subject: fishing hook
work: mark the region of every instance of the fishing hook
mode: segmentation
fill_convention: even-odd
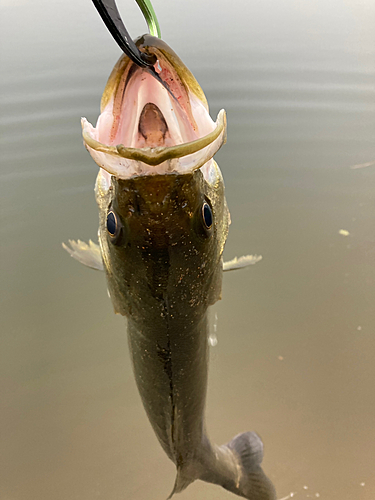
[[[139,66],[145,68],[153,66],[156,61],[156,57],[142,52],[138,49],[125,27],[117,8],[115,0],[92,0],[97,10],[108,29],[119,46],[131,60]],[[155,13],[149,0],[136,0],[146,20],[151,35],[161,37],[160,28]]]
[[[115,0],[92,0],[102,19],[115,40],[120,47],[131,60],[139,66],[146,69],[168,92],[175,102],[180,103],[174,95],[169,86],[159,75],[155,70],[154,65],[157,60],[156,56],[152,54],[147,54],[140,51],[131,38],[124,25],[116,5]],[[146,20],[151,35],[161,37],[160,28],[154,11],[151,4],[150,0],[136,0]]]

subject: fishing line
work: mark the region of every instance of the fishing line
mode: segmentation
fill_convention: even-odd
[[[144,16],[149,30],[150,35],[161,38],[161,32],[159,24],[154,10],[150,1],[151,0],[136,0],[136,1]]]

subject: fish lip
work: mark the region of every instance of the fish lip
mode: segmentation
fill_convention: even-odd
[[[122,56],[113,68],[102,97],[100,114],[95,127],[82,117],[83,140],[86,148],[103,173],[109,174],[121,179],[147,175],[164,175],[169,173],[180,174],[189,173],[202,167],[203,174],[213,179],[212,157],[226,141],[226,117],[224,109],[220,111],[215,124],[209,114],[208,103],[200,86],[186,66],[166,43],[154,37],[145,36],[137,41],[140,49],[157,57],[157,61],[152,71],[141,69]],[[158,111],[157,116],[165,121],[166,129],[163,134],[156,120],[147,123],[153,131],[149,137],[142,133],[141,118],[147,105],[153,105]]]
[[[226,128],[226,118],[225,111],[221,110],[217,117],[215,129],[208,134],[195,140],[178,145],[166,147],[146,148],[132,148],[126,147],[121,144],[116,146],[119,155],[125,158],[139,160],[151,166],[155,166],[167,160],[175,158],[180,158],[197,152],[208,146],[219,137],[224,128]]]
[[[115,168],[104,161],[106,155],[116,158],[130,161],[137,162],[138,175],[148,175],[161,173],[159,168],[155,171],[146,168],[142,169],[138,163],[153,167],[164,164],[166,164],[163,173],[187,173],[198,169],[208,162],[226,141],[227,128],[226,115],[225,110],[223,109],[218,112],[214,130],[204,136],[193,141],[177,145],[165,147],[145,148],[135,148],[127,147],[122,144],[111,146],[102,143],[93,138],[89,131],[94,129],[91,123],[85,118],[81,118],[82,132],[85,145],[88,150],[100,167],[107,171],[110,174],[120,178],[128,178],[127,172],[121,172],[121,168]],[[185,167],[184,172],[181,171],[176,164],[172,166],[173,160],[178,160],[189,156],[192,157],[204,149],[207,149],[207,153],[200,158]],[[98,162],[95,156],[95,152],[101,154],[101,161]]]

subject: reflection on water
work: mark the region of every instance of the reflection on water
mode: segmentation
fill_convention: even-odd
[[[188,3],[155,2],[164,37],[193,71],[209,99],[213,117],[222,106],[228,111],[229,141],[217,156],[226,181],[227,195],[233,221],[226,249],[227,258],[246,253],[262,254],[264,260],[248,270],[225,275],[223,301],[214,307],[217,343],[212,349],[207,418],[212,439],[220,444],[230,439],[235,431],[258,430],[266,446],[265,469],[274,482],[281,498],[293,492],[297,498],[312,498],[373,500],[375,493],[373,465],[375,459],[374,396],[375,313],[374,166],[349,168],[375,161],[374,6],[372,1],[352,2],[240,2],[229,12],[227,2],[192,2]],[[94,239],[97,231],[97,210],[92,189],[97,169],[82,147],[79,117],[96,120],[102,88],[119,53],[90,3],[40,0],[33,2],[1,2],[1,106],[2,146],[1,276],[3,312],[1,344],[1,498],[13,500],[156,498],[166,498],[174,481],[174,467],[164,455],[151,430],[136,391],[129,363],[124,320],[113,315],[102,274],[80,267],[63,252],[60,244],[69,238]],[[183,499],[226,499],[230,493],[199,481],[179,496]],[[127,24],[135,34],[146,30],[135,6],[129,5]]]

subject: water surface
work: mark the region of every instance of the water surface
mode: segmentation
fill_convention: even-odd
[[[212,348],[207,413],[209,433],[217,443],[225,443],[240,431],[257,430],[266,444],[265,470],[275,483],[280,498],[295,491],[297,499],[368,500],[375,498],[374,464],[375,460],[375,165],[356,169],[351,166],[375,161],[375,7],[372,0],[226,2],[217,0],[180,2],[154,0],[164,38],[195,74],[208,98],[213,116],[224,106],[229,116],[228,144],[216,155],[225,179],[232,224],[226,250],[226,259],[246,253],[262,254],[262,262],[244,272],[230,273],[224,277],[223,300],[215,306],[218,344]],[[165,499],[174,484],[174,467],[163,453],[149,425],[136,390],[129,361],[124,320],[113,314],[103,274],[79,266],[60,247],[69,238],[96,239],[97,213],[93,190],[97,168],[81,144],[80,116],[95,122],[105,81],[120,54],[90,2],[33,0],[0,0],[1,27],[1,290],[2,302],[0,430],[1,434],[0,497],[5,500]],[[228,491],[198,481],[180,495],[181,500],[221,500],[234,498]],[[145,32],[145,24],[131,1],[118,2],[130,31],[136,36]]]

